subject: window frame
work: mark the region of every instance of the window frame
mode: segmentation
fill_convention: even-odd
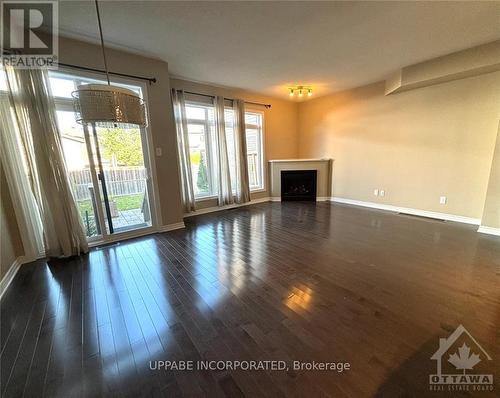
[[[255,125],[249,125],[253,128],[259,131],[260,129],[260,140],[261,162],[260,166],[261,168],[261,178],[262,184],[260,187],[250,188],[250,192],[253,193],[265,192],[267,188],[266,187],[266,181],[265,174],[266,176],[266,171],[265,164],[266,166],[265,138],[265,112],[261,110],[247,109],[249,110],[245,110],[245,115],[248,111],[248,113],[260,114],[261,126]],[[245,122],[245,131],[248,125]]]
[[[217,186],[214,173],[213,144],[212,132],[215,127],[214,123],[210,121],[208,113],[210,108],[214,108],[213,104],[198,101],[190,99],[185,99],[185,107],[194,107],[203,109],[205,114],[205,120],[197,119],[187,118],[186,125],[195,125],[204,126],[207,157],[207,166],[209,185],[209,192],[206,194],[195,194],[195,201],[199,202],[216,199],[218,197]],[[253,109],[246,109],[245,114],[255,114],[259,116],[261,124],[249,124],[245,123],[245,132],[247,127],[256,130],[258,133],[259,144],[258,149],[260,152],[260,162],[259,166],[261,185],[259,186],[249,187],[251,193],[266,192],[266,180],[265,176],[266,172],[265,163],[266,165],[265,146],[265,112]],[[195,177],[192,176],[193,190],[196,183]]]
[[[192,100],[185,100],[185,106],[194,107],[203,109],[205,116],[204,120],[186,118],[186,123],[189,127],[190,124],[204,126],[207,157],[207,165],[209,188],[208,194],[196,195],[195,193],[195,201],[200,201],[218,198],[216,183],[215,185],[215,176],[213,175],[214,169],[214,160],[212,159],[213,149],[213,143],[211,137],[212,130],[215,126],[210,121],[208,115],[208,110],[212,105],[194,101]],[[195,183],[194,176],[191,177],[193,188],[193,191]],[[188,142],[189,140],[189,130],[188,132]]]

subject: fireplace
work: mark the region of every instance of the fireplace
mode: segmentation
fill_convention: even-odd
[[[317,179],[317,170],[281,170],[281,201],[316,201]]]

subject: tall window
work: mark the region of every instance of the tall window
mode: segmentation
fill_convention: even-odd
[[[263,128],[263,114],[254,112],[245,112],[246,136],[247,154],[248,164],[249,184],[251,190],[258,190],[264,188],[263,177],[263,136],[262,132]]]
[[[190,103],[186,105],[186,114],[188,126],[190,158],[193,186],[195,196],[200,198],[212,196],[216,194],[214,167],[214,155],[212,151],[214,147],[213,141],[214,137],[214,111],[213,107],[201,104]]]
[[[215,140],[215,128],[214,107],[210,105],[190,101],[185,103],[188,128],[191,167],[194,193],[196,198],[205,198],[215,196],[217,192]],[[245,115],[247,150],[250,190],[256,190],[263,189],[263,126],[263,113],[247,111]],[[225,109],[226,136],[231,179],[233,189],[236,185],[236,156],[233,123],[233,111],[230,107]]]

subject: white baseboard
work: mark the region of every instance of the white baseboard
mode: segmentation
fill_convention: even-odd
[[[157,229],[158,232],[166,232],[174,230],[179,229],[185,228],[185,225],[183,221],[180,222],[166,225],[163,226],[159,226]]]
[[[500,228],[496,228],[484,226],[479,226],[478,231],[479,232],[481,233],[493,235],[500,236]]]
[[[271,197],[270,196],[269,201],[276,202],[281,202],[281,197]]]
[[[341,203],[389,211],[391,212],[404,213],[420,216],[433,218],[475,225],[480,225],[480,219],[472,218],[453,214],[429,211],[420,209],[408,208],[384,204],[354,200],[338,197],[332,197],[330,200],[337,203]]]
[[[26,261],[24,257],[20,256],[21,257],[16,258],[0,282],[0,300],[13,280],[15,276],[19,270],[22,264],[24,264]]]
[[[190,217],[198,215],[210,213],[225,210],[235,208],[246,206],[258,203],[268,202],[270,199],[269,197],[265,197],[263,198],[255,199],[245,203],[239,204],[233,204],[222,206],[217,206],[206,208],[201,209],[188,213],[184,214],[184,217]]]

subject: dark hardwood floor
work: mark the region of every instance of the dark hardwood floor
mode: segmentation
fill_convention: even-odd
[[[186,229],[139,238],[92,250],[87,256],[61,261],[39,262],[23,266],[1,301],[1,397],[144,396],[287,396],[381,397],[500,396],[500,238],[477,233],[475,226],[429,220],[337,204],[288,202],[260,204],[186,219]],[[436,362],[430,359],[439,346],[439,338],[447,338],[461,323],[491,356],[493,361],[482,360],[483,372],[495,374],[493,392],[429,392],[429,375],[436,372]],[[350,371],[269,370],[265,371],[222,370],[208,371],[153,370],[149,368],[157,361],[256,360],[350,362]]]

